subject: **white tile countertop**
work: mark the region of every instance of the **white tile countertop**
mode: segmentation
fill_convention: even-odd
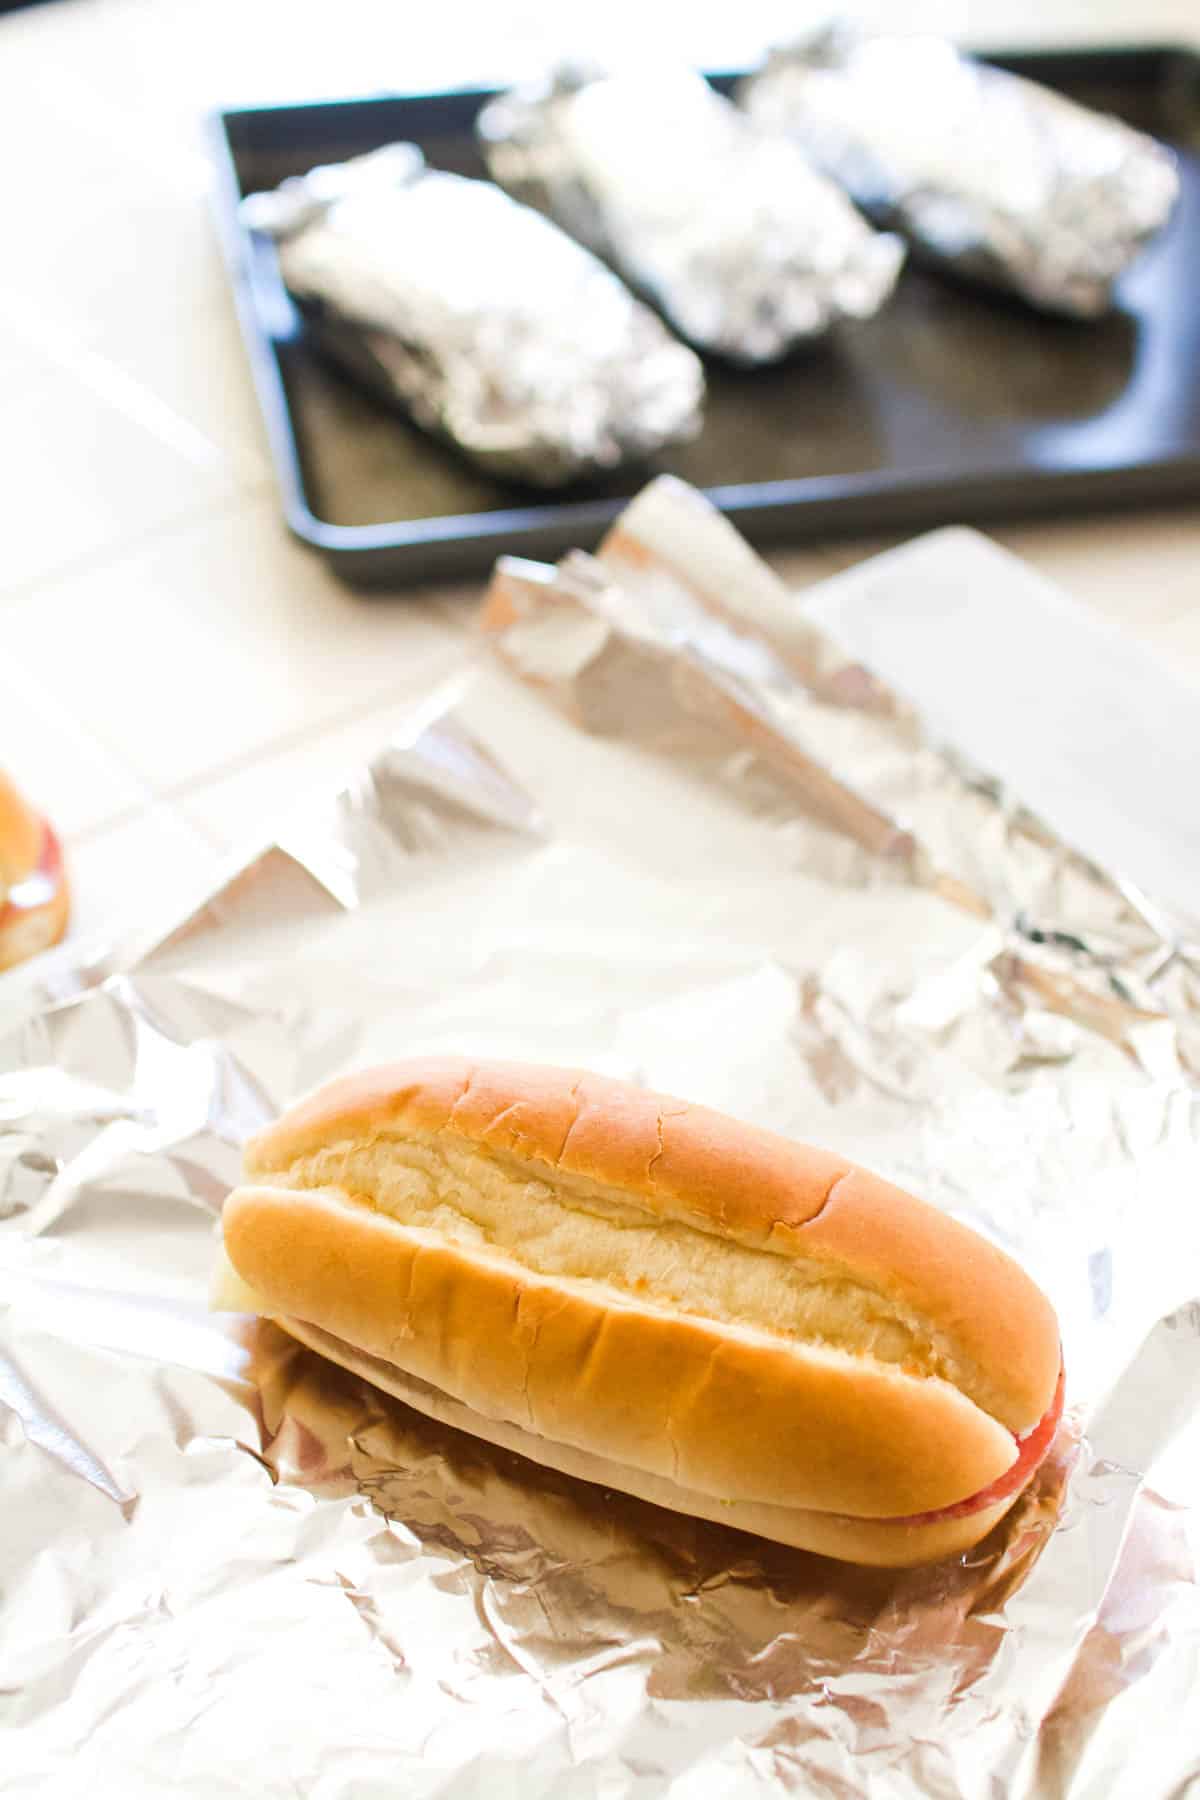
[[[343,0],[334,9],[274,0],[61,0],[0,17],[0,108],[8,143],[0,361],[6,400],[0,457],[5,526],[0,561],[0,761],[59,824],[73,865],[78,931],[139,911],[142,899],[195,895],[228,854],[263,836],[277,810],[313,782],[335,776],[385,740],[392,722],[457,661],[470,589],[439,587],[365,599],[340,586],[318,559],[286,537],[209,211],[201,119],[211,105],[501,78],[562,47],[564,9],[546,4],[453,4],[416,26],[412,8]],[[994,537],[1200,683],[1200,510],[1194,507],[999,529]],[[909,9],[974,43],[1200,41],[1200,0],[1000,0]],[[754,4],[714,11],[663,3],[653,25],[700,62],[729,64],[795,24],[795,7]],[[800,588],[898,539],[816,544],[772,560]],[[614,4],[588,30],[600,47],[647,31],[645,8]]]

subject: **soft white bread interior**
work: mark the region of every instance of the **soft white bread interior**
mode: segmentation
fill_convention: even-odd
[[[845,1161],[687,1104],[585,1073],[455,1059],[395,1065],[335,1084],[293,1109],[248,1146],[246,1185],[225,1204],[227,1256],[264,1312],[348,1345],[404,1379],[426,1385],[464,1416],[449,1421],[580,1474],[579,1458],[605,1465],[589,1478],[819,1550],[811,1529],[783,1531],[782,1513],[850,1514],[858,1524],[947,1508],[989,1486],[1017,1461],[1017,1439],[1037,1425],[1053,1401],[1060,1365],[1057,1325],[1050,1304],[1009,1257],[940,1213]],[[955,1543],[977,1541],[1011,1501],[968,1518],[941,1522]],[[779,1530],[733,1513],[764,1508]]]

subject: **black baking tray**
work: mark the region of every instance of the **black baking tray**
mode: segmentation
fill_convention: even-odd
[[[281,284],[273,248],[243,231],[237,211],[241,197],[323,162],[344,159],[397,139],[412,139],[435,167],[482,176],[472,125],[489,92],[399,95],[227,111],[212,116],[218,221],[290,528],[354,585],[385,586],[486,569],[501,550],[544,558],[593,543],[622,504],[654,472],[668,469],[700,487],[758,543],[1178,499],[1200,490],[1200,55],[1171,46],[1000,55],[989,59],[1127,119],[1179,151],[1183,194],[1172,224],[1120,283],[1116,310],[1097,322],[1058,320],[920,270],[907,268],[892,304],[878,317],[769,369],[747,372],[710,362],[706,425],[697,441],[640,467],[550,493],[487,478],[338,373],[313,344]],[[726,92],[738,77],[710,76]]]

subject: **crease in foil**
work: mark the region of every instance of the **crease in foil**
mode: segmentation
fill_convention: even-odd
[[[845,880],[912,882],[999,926],[990,972],[1007,993],[1110,1039],[1145,1066],[1200,1074],[1200,1045],[1194,1016],[1200,953],[1134,885],[1074,854],[1003,787],[945,747],[925,742],[918,718],[795,609],[781,586],[710,503],[675,478],[661,477],[642,492],[606,537],[596,557],[571,552],[556,568],[502,557],[488,592],[481,623],[516,672],[547,690],[586,730],[625,734],[669,754],[694,757],[702,737],[717,760],[750,756],[761,774],[837,834],[828,847]],[[1046,1029],[1045,1046],[1068,1040]],[[867,854],[847,861],[848,844]]]
[[[42,976],[41,1006],[0,1035],[0,1723],[5,1793],[491,1796],[879,1794],[1081,1800],[1127,1792],[1167,1800],[1200,1780],[1200,1230],[1195,978],[1186,941],[1166,946],[1157,913],[1066,849],[998,787],[925,740],[918,719],[804,618],[746,546],[689,491],[665,482],[640,495],[594,559],[504,567],[488,617],[515,678],[491,659],[418,707],[390,745],[339,789],[313,796],[189,915]],[[1038,1480],[993,1537],[957,1561],[897,1574],[835,1565],[575,1482],[444,1427],[262,1321],[207,1310],[217,1220],[246,1136],[296,1093],[351,1067],[404,1052],[464,1049],[596,1066],[844,1150],[984,1230],[1023,1260],[1056,1302],[1064,1333],[1070,1416]],[[1100,998],[1091,1011],[1013,973],[1012,958]]]
[[[1111,305],[1113,284],[1169,219],[1180,188],[1173,154],[1159,142],[1107,114],[1098,113],[1034,82],[971,58],[936,37],[873,35],[834,25],[775,52],[738,90],[741,103],[762,126],[785,132],[878,223],[900,232],[921,256],[980,281],[1013,291],[1040,308],[1085,317],[1100,315]]]
[[[689,343],[750,366],[777,360],[797,344],[820,336],[840,320],[872,317],[894,288],[904,254],[898,238],[872,229],[835,184],[824,177],[785,135],[760,129],[698,74],[671,66],[618,74],[561,73],[541,87],[515,90],[485,105],[476,129],[491,174],[516,198],[538,208],[607,261],[658,308]]]
[[[508,198],[492,184],[428,168],[415,145],[399,143],[337,165],[321,166],[243,201],[242,217],[250,229],[276,239],[280,274],[317,343],[361,381],[492,473],[550,486],[651,455],[698,432],[705,385],[699,361],[600,262],[536,212]]]

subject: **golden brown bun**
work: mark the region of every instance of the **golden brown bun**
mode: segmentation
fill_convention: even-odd
[[[58,942],[66,928],[69,902],[59,846],[54,834],[4,774],[0,772],[0,972]]]
[[[43,824],[37,813],[28,805],[9,778],[0,771],[0,897],[4,897],[7,889],[22,881],[37,866],[42,844]]]
[[[1059,1369],[1058,1329],[1048,1302],[1012,1261],[964,1227],[845,1161],[687,1104],[577,1071],[425,1059],[337,1082],[292,1110],[247,1148],[248,1186],[233,1193],[224,1210],[225,1247],[236,1270],[262,1297],[263,1311],[302,1320],[428,1384],[472,1413],[569,1454],[585,1454],[654,1482],[713,1504],[852,1514],[878,1520],[947,1507],[988,1486],[1016,1462],[1014,1435],[1027,1433],[1051,1406]],[[975,1516],[973,1542],[989,1525]]]
[[[390,1219],[335,1195],[243,1187],[226,1203],[225,1243],[234,1268],[279,1311],[307,1320],[439,1387],[478,1413],[515,1422],[536,1434],[671,1479],[715,1496],[886,1517],[949,1506],[993,1482],[1016,1460],[1012,1436],[944,1380],[910,1377],[866,1357],[822,1351],[643,1304],[615,1305],[605,1294],[515,1271],[511,1264],[408,1233]]]
[[[534,1435],[518,1426],[475,1413],[437,1388],[309,1323],[272,1313],[268,1303],[238,1275],[224,1255],[219,1255],[211,1303],[220,1310],[263,1314],[307,1347],[361,1377],[429,1418],[568,1476],[620,1491],[662,1507],[750,1533],[820,1555],[877,1567],[908,1568],[961,1553],[990,1533],[1021,1496],[1021,1488],[995,1504],[971,1514],[916,1523],[858,1519],[817,1511],[720,1499],[678,1486],[673,1482]]]
[[[908,1526],[775,1505],[720,1500],[571,1447],[533,1436],[515,1425],[481,1417],[435,1388],[305,1322],[281,1316],[274,1321],[302,1343],[367,1380],[428,1417],[559,1472],[676,1511],[839,1560],[889,1568],[906,1568],[959,1554],[984,1538],[1016,1503],[1020,1491],[977,1513]]]

